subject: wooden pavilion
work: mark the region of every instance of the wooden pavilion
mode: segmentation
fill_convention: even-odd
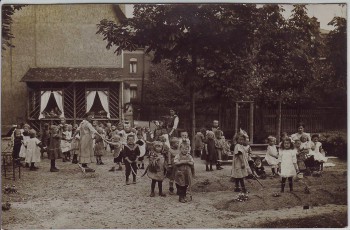
[[[84,117],[86,113],[95,113],[95,120],[116,122],[121,121],[123,94],[123,82],[121,78],[122,72],[122,68],[30,68],[21,80],[27,83],[28,93],[27,120],[34,129],[41,130],[43,123],[58,124],[62,117],[66,118],[68,124],[78,124]]]

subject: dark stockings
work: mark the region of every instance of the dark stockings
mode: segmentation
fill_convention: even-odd
[[[273,168],[271,169],[273,174],[276,174],[275,169],[276,168]]]
[[[287,179],[286,177],[282,177],[281,186],[281,192],[284,192],[285,184]],[[290,191],[293,191],[293,177],[288,177],[288,179]]]
[[[159,195],[160,194],[162,194],[162,181],[153,180],[152,178],[151,188],[151,192],[154,193],[156,182],[158,182]]]
[[[56,168],[55,165],[55,160],[51,160],[51,167],[52,169]]]
[[[235,187],[238,188],[239,188],[239,184],[240,184],[243,191],[244,193],[245,191],[245,189],[244,178],[235,178]]]

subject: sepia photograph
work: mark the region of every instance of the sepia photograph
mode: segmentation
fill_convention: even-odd
[[[344,228],[348,227],[347,100],[347,4],[343,2],[326,3],[240,2],[153,3],[41,2],[14,2],[6,1],[1,3],[1,229],[194,229],[241,228]]]

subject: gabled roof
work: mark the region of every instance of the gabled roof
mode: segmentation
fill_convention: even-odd
[[[123,80],[121,79],[123,70],[122,68],[70,68],[64,67],[66,68],[30,68],[26,74],[25,74],[21,80],[21,82],[119,82]]]
[[[115,4],[113,4],[113,9],[117,17],[120,21],[123,20],[127,19],[126,18],[126,16],[122,10],[119,5]]]

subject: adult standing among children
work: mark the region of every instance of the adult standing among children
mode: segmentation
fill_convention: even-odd
[[[292,134],[291,137],[292,140],[299,139],[299,141],[302,135],[306,135],[307,137],[307,141],[311,141],[311,137],[309,133],[304,132],[305,126],[306,125],[302,122],[299,122],[297,126],[298,131],[297,132],[297,133]]]
[[[215,133],[218,129],[219,130],[221,131],[221,135],[223,135],[223,133],[219,126],[219,121],[217,120],[213,120],[213,122],[212,126],[211,131]]]
[[[168,130],[169,137],[178,137],[178,130],[177,132],[179,122],[179,118],[174,109],[171,109],[169,110],[170,114],[170,121],[167,128]]]
[[[94,162],[93,138],[93,134],[97,133],[96,129],[92,126],[92,121],[93,117],[90,113],[80,124],[74,136],[79,132],[80,132],[80,150],[78,154],[78,160],[81,165],[82,163],[82,167],[86,168],[86,171],[90,172],[94,172],[94,170],[90,168],[88,168],[87,164]]]

